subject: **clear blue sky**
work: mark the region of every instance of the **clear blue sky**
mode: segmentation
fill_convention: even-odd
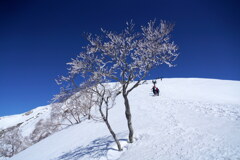
[[[58,93],[59,89],[54,80],[58,75],[66,74],[66,62],[68,62],[80,52],[81,45],[84,44],[83,37],[83,32],[99,33],[99,28],[101,28],[119,31],[124,27],[126,21],[133,19],[137,26],[145,24],[148,21],[155,18],[158,20],[163,19],[176,23],[175,29],[172,35],[173,40],[179,45],[180,56],[176,62],[179,66],[169,69],[164,66],[154,70],[149,78],[153,78],[158,76],[169,77],[192,77],[211,78],[235,80],[240,80],[240,5],[238,0],[145,0],[121,0],[117,1],[113,0],[86,0],[85,2],[80,0],[54,0],[37,0],[7,0],[0,2],[0,116],[22,113],[38,106],[44,105],[48,104],[53,95]]]

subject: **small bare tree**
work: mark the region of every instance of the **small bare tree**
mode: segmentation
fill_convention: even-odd
[[[67,100],[66,100],[64,104],[65,104],[63,115],[70,120],[70,119],[74,120],[75,124],[79,124],[81,121],[81,117],[83,113],[81,107],[81,103],[80,96],[79,96],[75,94],[73,95]]]
[[[82,97],[81,102],[82,102],[82,106],[81,109],[82,107],[82,112],[85,114],[83,115],[88,117],[88,120],[92,119],[90,118],[94,118],[92,114],[91,113],[91,109],[93,108],[94,104],[92,100],[93,100],[93,93],[88,91],[88,89],[86,89],[85,88],[84,93],[82,93]],[[89,94],[83,94],[86,93],[87,92]]]
[[[51,113],[50,117],[52,124],[58,126],[69,126],[74,124],[74,122],[70,116],[69,118],[69,114],[66,114],[66,110],[67,110],[64,104],[65,103],[55,103],[53,104],[52,105]]]
[[[127,27],[121,33],[117,33],[110,31],[102,30],[103,35],[96,35],[88,34],[87,39],[89,43],[87,46],[83,47],[83,51],[74,59],[71,62],[67,63],[70,67],[68,76],[63,76],[58,79],[58,85],[65,81],[69,82],[73,84],[75,78],[80,75],[83,78],[90,79],[96,75],[100,75],[106,82],[110,79],[119,82],[122,87],[121,92],[124,99],[125,111],[129,132],[129,142],[133,143],[133,135],[132,118],[128,96],[133,90],[144,82],[144,80],[150,71],[160,65],[166,64],[170,67],[174,67],[173,62],[178,56],[176,44],[170,40],[170,34],[173,29],[174,25],[162,20],[158,26],[155,21],[151,21],[145,26],[141,26],[141,31],[134,31],[134,23],[127,23]]]
[[[89,120],[91,116],[93,120],[99,120],[103,121],[106,125],[114,140],[117,145],[119,151],[121,151],[122,150],[121,145],[118,139],[109,122],[108,118],[109,114],[109,110],[112,108],[115,103],[115,99],[118,94],[120,90],[120,88],[116,86],[114,87],[110,87],[109,85],[105,84],[102,83],[102,77],[96,74],[96,75],[91,77],[87,82],[81,84],[78,89],[75,89],[75,93],[73,92],[72,91],[72,95],[65,99],[65,95],[65,93],[59,93],[61,94],[55,96],[55,100],[57,100],[56,96],[66,100],[62,103],[65,105],[61,105],[61,103],[57,103],[53,104],[52,117],[57,117],[54,119],[58,119],[60,116],[61,122],[65,119],[71,123],[72,126],[74,120],[77,124],[81,122],[81,114],[84,118],[87,114]],[[92,117],[91,110],[95,105],[98,109],[100,114],[100,119],[96,116]]]
[[[88,89],[86,93],[92,95],[92,101],[98,109],[101,116],[101,118],[106,125],[114,140],[117,145],[119,151],[121,151],[122,150],[121,145],[116,135],[111,126],[108,118],[109,116],[109,110],[113,107],[115,103],[115,99],[119,91],[119,88],[115,87],[110,87],[109,85],[100,83],[99,84],[92,87]]]
[[[59,95],[55,95],[54,101],[58,101],[62,100],[61,103],[56,103],[56,102],[52,104],[52,110],[51,115],[53,122],[54,120],[56,124],[59,124],[66,125],[66,121],[71,125],[80,123],[83,119],[90,119],[92,118],[91,111],[92,106],[93,108],[92,98],[92,94],[87,94],[83,93],[83,90],[78,90],[75,92],[70,93],[72,94],[71,97],[68,93],[67,95],[67,98],[64,98],[64,93],[60,93]],[[60,100],[57,99],[60,97]]]

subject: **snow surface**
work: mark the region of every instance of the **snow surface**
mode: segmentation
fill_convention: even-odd
[[[39,121],[39,120],[48,118],[50,116],[51,106],[49,105],[45,106],[38,107],[28,112],[22,114],[9,116],[1,117],[0,118],[0,130],[3,130],[17,125],[21,123],[20,128],[22,131],[22,135],[25,136],[29,136],[35,128],[36,123]]]
[[[223,159],[240,160],[240,82],[238,81],[186,78],[174,78],[172,79],[163,79],[163,81],[158,80],[157,86],[160,88],[160,96],[152,96],[151,89],[152,85],[150,81],[131,92],[129,96],[132,114],[135,141],[131,144],[127,143],[127,138],[128,134],[127,127],[127,123],[125,119],[123,100],[120,95],[116,100],[116,104],[109,114],[110,122],[119,139],[124,148],[122,152],[117,152],[117,148],[104,123],[90,121],[86,121],[82,123],[65,129],[52,135],[9,159],[12,160],[113,160],[176,160],[181,159],[188,160],[219,160]]]

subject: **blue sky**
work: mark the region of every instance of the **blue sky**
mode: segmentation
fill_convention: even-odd
[[[159,76],[168,77],[193,77],[210,78],[234,80],[240,80],[240,9],[239,11],[240,3],[236,0],[170,0],[123,0],[119,1],[107,0],[92,0],[84,1],[70,0],[55,1],[51,0],[45,1],[26,0],[20,1],[8,0],[10,1],[0,2],[0,88],[0,116],[22,113],[38,106],[44,105],[48,104],[53,95],[58,93],[59,89],[54,80],[58,75],[66,74],[66,64],[80,52],[81,46],[85,44],[83,36],[83,32],[99,33],[101,28],[117,31],[121,31],[124,26],[126,21],[133,19],[137,26],[144,25],[148,21],[155,18],[158,20],[162,19],[167,20],[176,24],[175,28],[172,34],[172,39],[178,44],[180,55],[177,61],[177,67],[169,69],[165,66],[160,67],[154,70],[148,78],[154,78]]]

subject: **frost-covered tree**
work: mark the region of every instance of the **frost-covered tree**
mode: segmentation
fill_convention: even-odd
[[[24,140],[25,140],[21,134],[19,129],[17,128],[13,129],[13,130],[3,133],[1,138],[0,139],[0,155],[4,156],[5,157],[12,157],[14,155],[27,148],[27,145]]]
[[[30,135],[28,139],[30,140],[32,144],[34,144],[38,142],[52,134],[59,130],[59,126],[52,123],[50,119],[47,119],[45,120],[42,119],[40,120],[36,123],[35,128],[31,134]]]
[[[87,89],[83,90],[78,90],[75,92],[71,92],[72,95],[70,97],[69,93],[62,93],[62,91],[57,95],[54,96],[54,101],[60,101],[57,103],[53,103],[52,106],[51,116],[52,120],[55,124],[64,125],[71,125],[80,123],[83,120],[87,118],[87,119],[91,119],[92,117],[91,113],[91,109],[93,106],[92,99],[92,95],[90,94],[85,94],[86,90]]]
[[[170,40],[170,34],[173,29],[174,25],[162,20],[160,24],[156,24],[156,21],[151,21],[145,26],[141,26],[140,30],[134,32],[134,25],[132,22],[128,23],[126,28],[120,33],[103,30],[101,35],[95,35],[89,34],[87,35],[88,45],[83,47],[83,51],[74,59],[71,62],[67,63],[70,67],[68,69],[69,71],[67,76],[63,76],[58,79],[58,85],[65,81],[66,81],[76,87],[74,80],[79,76],[86,80],[90,79],[94,80],[96,76],[101,76],[103,81],[107,81],[111,80],[120,82],[121,86],[121,93],[124,99],[125,111],[129,132],[129,142],[133,143],[133,136],[132,117],[130,109],[130,105],[128,97],[129,93],[144,82],[144,80],[150,71],[160,65],[165,64],[170,67],[174,67],[173,61],[178,57],[177,46],[174,42]]]
[[[70,115],[66,113],[66,109],[67,110],[64,104],[65,103],[56,103],[52,104],[52,106],[50,118],[53,125],[60,126],[60,127],[63,126],[73,125],[74,123],[71,117],[68,116]]]

